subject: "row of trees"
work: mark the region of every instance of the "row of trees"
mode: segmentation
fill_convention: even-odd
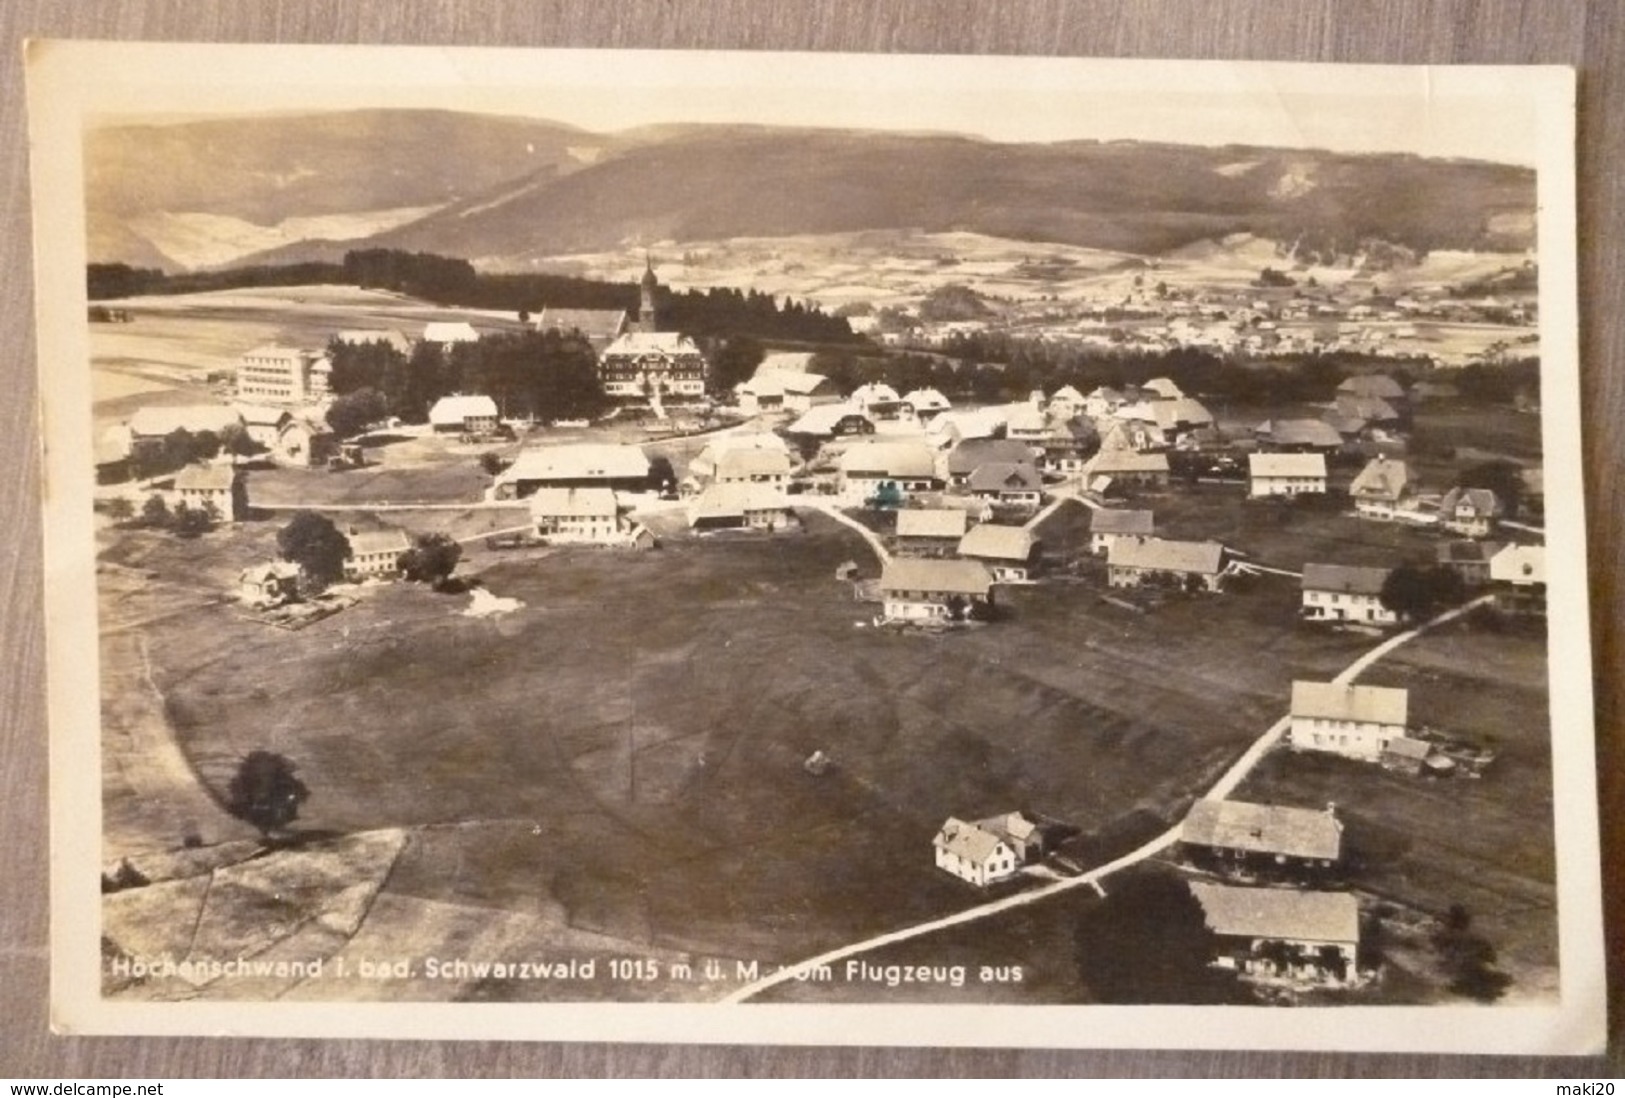
[[[106,502],[105,511],[113,521],[128,528],[160,530],[185,538],[197,537],[213,529],[222,520],[219,511],[212,503],[206,502],[200,507],[192,507],[184,502],[178,503],[172,510],[161,495],[155,494],[148,497],[139,512],[127,498],[113,497]]]
[[[251,456],[264,451],[264,447],[252,439],[241,424],[231,424],[219,433],[209,430],[191,431],[178,427],[156,443],[148,442],[132,447],[129,460],[130,472],[137,480],[174,473],[192,463],[210,461],[223,453],[239,456]]]
[[[357,344],[334,341],[328,349],[332,363],[331,386],[338,398],[327,416],[330,424],[342,437],[387,414],[415,424],[424,422],[435,400],[457,392],[492,395],[504,416],[529,416],[549,420],[597,417],[610,407],[597,374],[594,349],[578,334],[524,332],[489,335],[476,342],[455,344],[449,350],[432,343],[418,343],[409,356],[384,342]]]

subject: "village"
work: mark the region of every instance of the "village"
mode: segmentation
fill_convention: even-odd
[[[589,341],[610,412],[596,419],[540,421],[506,415],[496,393],[456,392],[435,398],[419,423],[331,414],[352,394],[336,392],[328,347],[246,346],[216,383],[220,401],[144,405],[98,437],[97,496],[104,541],[186,539],[200,546],[215,573],[237,576],[220,594],[240,621],[296,635],[331,617],[337,629],[371,599],[403,599],[402,580],[424,580],[423,601],[467,593],[469,615],[492,621],[526,612],[511,590],[567,567],[658,575],[670,560],[692,570],[814,540],[836,554],[816,578],[826,613],[868,644],[1007,647],[1013,662],[1036,642],[1040,621],[1104,623],[1153,649],[1210,621],[1220,647],[1225,622],[1266,620],[1272,639],[1255,661],[1318,666],[1250,699],[1249,710],[1288,714],[1270,751],[1268,799],[1204,798],[1201,780],[1235,759],[1249,738],[1238,728],[1198,751],[1203,767],[1158,796],[1185,805],[1167,869],[1186,882],[1215,947],[1204,962],[1276,993],[1357,993],[1384,981],[1371,930],[1378,906],[1446,915],[1438,902],[1371,885],[1371,855],[1350,861],[1340,804],[1361,802],[1361,783],[1494,789],[1529,751],[1502,751],[1495,731],[1454,716],[1454,696],[1425,697],[1439,673],[1387,678],[1380,662],[1358,681],[1333,673],[1340,659],[1446,615],[1472,634],[1474,650],[1540,642],[1545,616],[1538,425],[1527,407],[1467,408],[1445,368],[1407,379],[1399,372],[1350,372],[1312,401],[1262,408],[1214,408],[1167,376],[1082,392],[1070,385],[1001,403],[957,403],[933,387],[901,392],[877,379],[844,391],[818,372],[818,352],[769,349],[733,392],[715,394],[706,355],[692,338],[661,328],[661,282],[647,263],[638,312],[541,309],[533,325]],[[1129,842],[1108,823],[1128,802],[1086,822],[1037,791],[1003,780],[963,803],[931,803],[939,825],[900,842],[970,902],[1085,872]],[[1435,310],[1437,319],[1532,323],[1503,304],[1401,299],[1348,312],[1363,347]],[[1333,308],[1253,292],[1228,352],[1270,353]],[[1427,424],[1482,416],[1535,436],[1532,460],[1481,443],[1422,445]],[[476,323],[431,320],[418,335],[384,328],[334,331],[335,344],[454,347],[481,339]],[[834,733],[801,744],[797,780],[827,786],[855,763]],[[1178,302],[1184,335],[1211,343],[1219,321],[1199,294],[1138,282],[1135,293]],[[714,582],[740,593],[772,585],[718,565]],[[1315,801],[1308,794],[1328,780],[1348,793]],[[689,760],[696,773],[716,766],[709,748]],[[1115,643],[1077,627],[1078,646]],[[807,724],[818,726],[821,703],[808,697]],[[1509,715],[1544,730],[1543,712]],[[635,744],[625,763],[636,802]],[[1472,996],[1479,985],[1459,978],[1452,993]],[[1313,775],[1294,789],[1295,764]]]

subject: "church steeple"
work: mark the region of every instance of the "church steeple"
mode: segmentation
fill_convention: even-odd
[[[655,297],[659,282],[652,268],[652,259],[646,250],[646,269],[640,282],[641,293],[638,327],[642,332],[652,332],[656,330],[656,318]]]

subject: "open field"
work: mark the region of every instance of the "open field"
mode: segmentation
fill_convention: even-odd
[[[435,854],[409,878],[425,902],[559,903],[569,927],[652,946],[776,961],[960,908],[972,894],[930,866],[929,840],[944,817],[1027,807],[1078,825],[1104,850],[1128,818],[1167,823],[1281,710],[1291,677],[1335,670],[1360,648],[1351,638],[1301,632],[1292,623],[1292,584],[1266,582],[1244,597],[1174,601],[1143,618],[1103,605],[1085,584],[1000,589],[1010,620],[950,636],[899,635],[856,626],[873,613],[832,577],[841,559],[869,559],[853,535],[814,515],[804,535],[681,540],[654,554],[562,550],[519,560],[489,556],[481,577],[494,594],[524,600],[520,611],[484,621],[460,615],[467,600],[406,585],[371,589],[359,605],[293,635],[239,619],[226,607],[203,606],[147,627],[155,678],[190,763],[217,792],[242,754],[263,747],[293,757],[313,792],[301,825],[334,832],[436,828]],[[141,568],[167,582],[166,550],[183,570],[198,546],[151,538],[137,557]],[[547,841],[490,846],[487,824],[539,830]],[[837,760],[834,772],[813,779],[800,764],[817,747]],[[1214,628],[1231,640],[1222,646],[1203,638]]]

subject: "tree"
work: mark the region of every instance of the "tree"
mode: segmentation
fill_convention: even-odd
[[[1440,608],[1459,604],[1465,596],[1465,588],[1459,573],[1447,567],[1422,567],[1414,565],[1403,565],[1392,570],[1385,579],[1378,597],[1382,606],[1408,621],[1421,620]]]
[[[169,509],[163,496],[155,494],[148,497],[143,506],[140,517],[140,526],[159,529],[166,527],[170,519]]]
[[[309,581],[319,588],[342,578],[345,559],[349,556],[349,541],[328,518],[314,512],[302,511],[295,514],[288,524],[279,531],[277,537],[278,551],[284,559],[298,563]]]
[[[1492,460],[1468,467],[1457,478],[1458,486],[1466,488],[1480,488],[1492,490],[1508,517],[1517,517],[1524,489],[1521,467],[1513,462],[1501,460]]]
[[[326,413],[326,420],[340,439],[351,438],[360,433],[370,425],[385,418],[388,410],[385,397],[377,390],[367,386],[335,398]]]
[[[135,515],[135,509],[129,498],[118,496],[107,500],[105,506],[105,512],[112,521],[119,524],[128,523]]]
[[[253,825],[267,838],[274,832],[283,830],[296,819],[301,805],[310,795],[309,789],[296,775],[296,765],[283,755],[257,749],[244,757],[228,785],[227,809],[232,815]]]
[[[486,474],[495,477],[508,467],[509,462],[495,451],[487,451],[480,455],[479,462],[482,469]]]
[[[407,550],[401,557],[401,567],[408,580],[428,583],[437,588],[443,585],[450,577],[461,557],[461,546],[447,534],[435,532],[418,536],[413,547]]]
[[[200,508],[191,507],[182,501],[174,510],[169,518],[168,529],[176,536],[184,538],[194,538],[213,529],[218,519],[218,513],[210,503]]]
[[[1247,1001],[1246,991],[1238,987],[1233,977],[1209,967],[1219,943],[1206,925],[1202,909],[1183,879],[1161,872],[1133,871],[1118,876],[1106,898],[1089,906],[1079,918],[1074,931],[1074,956],[1077,973],[1092,1001],[1107,1003],[1172,1003],[1205,1004]]]
[[[736,385],[750,379],[765,356],[765,350],[759,342],[748,337],[736,337],[725,341],[711,354],[707,379],[707,387],[713,394],[730,397]]]
[[[221,449],[228,454],[239,457],[247,457],[265,452],[267,448],[251,436],[245,426],[240,423],[233,423],[226,426],[219,435]]]

